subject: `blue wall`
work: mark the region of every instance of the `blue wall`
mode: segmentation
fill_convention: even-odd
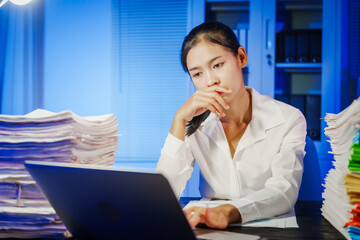
[[[62,0],[53,0],[49,1],[44,1],[45,5],[44,17],[45,21],[44,32],[44,86],[43,107],[51,111],[71,110],[80,115],[89,115],[106,114],[112,112],[111,103],[111,61],[112,57],[111,48],[111,0],[90,0],[84,1]]]

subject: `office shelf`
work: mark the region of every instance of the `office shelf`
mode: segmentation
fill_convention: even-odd
[[[307,10],[305,11],[312,10],[322,10],[322,1],[320,0],[277,0],[277,11],[288,10]]]
[[[239,3],[243,2],[247,2],[248,4],[249,0],[206,0],[206,2],[211,3],[236,3],[241,2]]]
[[[322,63],[276,63],[275,65],[275,69],[278,73],[280,71],[288,73],[314,73],[316,74],[321,73],[322,69]]]
[[[288,68],[303,69],[307,69],[305,68],[312,69],[321,69],[322,65],[321,63],[276,63],[275,66],[277,68]]]
[[[319,90],[311,90],[313,91],[309,91],[306,95],[321,95],[321,91]],[[276,90],[276,88],[274,92],[275,96],[278,95],[283,95],[288,93],[283,90]],[[296,95],[295,93],[294,95]]]

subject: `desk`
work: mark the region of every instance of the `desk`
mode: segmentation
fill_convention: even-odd
[[[315,201],[297,201],[295,205],[295,209],[297,221],[299,228],[287,228],[283,229],[277,228],[265,228],[243,227],[230,227],[226,229],[228,231],[251,234],[257,235],[261,236],[260,240],[269,240],[290,239],[294,240],[313,239],[320,240],[324,239],[328,240],[335,239],[337,240],[346,239],[343,235],[334,228],[321,214],[320,208],[323,202]],[[190,200],[199,200],[192,198],[181,198],[180,201],[183,206],[187,204]]]
[[[300,228],[287,228],[283,229],[277,228],[265,228],[243,227],[230,227],[225,230],[229,231],[257,235],[261,236],[260,240],[278,240],[285,239],[300,240],[308,239],[325,240],[330,240],[334,239],[338,240],[345,239],[342,234],[339,233],[321,214],[320,208],[321,206],[321,202],[313,201],[298,201],[295,206],[295,210],[298,224]],[[199,198],[181,198],[180,201],[181,205],[184,206],[191,200],[199,200]],[[76,240],[75,238],[71,238],[68,240]]]

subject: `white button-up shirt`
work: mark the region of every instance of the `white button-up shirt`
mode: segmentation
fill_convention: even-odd
[[[183,141],[169,134],[165,142],[157,167],[157,172],[161,172],[169,181],[175,193],[179,198],[192,172],[195,158],[201,170],[200,192],[202,197],[225,199],[230,199],[231,204],[237,207],[242,217],[242,223],[254,220],[271,217],[288,212],[293,207],[298,195],[302,176],[302,162],[305,152],[306,122],[304,117],[299,110],[291,106],[260,94],[252,88],[247,88],[252,97],[252,118],[238,144],[233,159],[221,122],[215,114],[211,113],[195,133]]]

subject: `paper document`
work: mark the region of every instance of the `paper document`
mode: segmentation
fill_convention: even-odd
[[[242,224],[239,224],[235,223],[228,225],[230,226],[234,226],[255,227],[263,227],[284,228],[297,228],[299,227],[296,220],[296,216],[293,208],[291,211],[285,214],[281,215],[271,218],[254,221]],[[207,204],[209,208],[210,207],[214,207],[225,204],[229,203],[229,201],[222,201],[224,200],[218,201],[219,200],[211,201],[205,201],[201,200],[199,201],[191,201],[183,208],[186,209],[193,206],[205,207]]]
[[[118,138],[117,120],[114,114],[85,117],[81,117],[70,111],[55,113],[40,109],[25,115],[0,115],[0,234],[0,238],[47,239],[51,238],[64,239],[64,233],[66,229],[41,190],[24,167],[24,160],[63,163],[74,163],[104,165],[112,165],[115,160],[115,152],[118,148]]]
[[[230,224],[230,226],[235,226],[254,227],[263,227],[284,228],[299,228],[298,223],[297,225],[296,217],[294,209],[291,210],[291,211],[285,214],[277,216],[272,218],[254,221],[243,224]]]
[[[322,196],[324,200],[321,210],[323,216],[341,233],[348,239],[359,239],[360,233],[358,214],[360,207],[358,203],[360,200],[360,146],[360,98],[353,101],[353,103],[341,112],[337,114],[327,113],[324,121],[328,124],[325,128],[325,135],[329,138],[328,142],[330,143],[331,149],[330,153],[334,156],[333,167],[328,173],[325,179],[324,190]]]
[[[197,237],[197,239],[202,239],[221,240],[239,240],[237,239],[246,240],[255,240],[260,239],[260,236],[247,234],[225,231],[215,230],[204,228],[195,228],[194,231]]]

